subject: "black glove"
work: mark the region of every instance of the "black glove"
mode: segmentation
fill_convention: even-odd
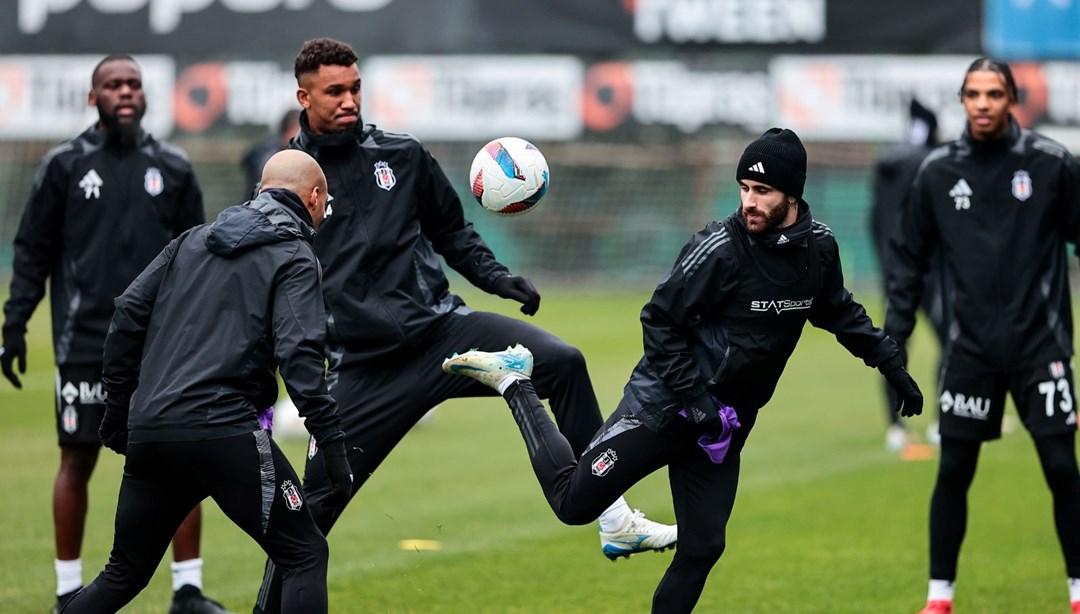
[[[688,419],[693,423],[706,431],[720,433],[723,429],[723,422],[719,413],[719,409],[713,400],[710,394],[706,393],[684,406]]]
[[[327,443],[316,441],[323,455],[324,466],[331,483],[332,490],[323,499],[322,503],[328,507],[333,507],[338,504],[343,506],[351,499],[353,476],[347,457],[344,439],[344,433],[339,433],[330,437]]]
[[[17,359],[19,374],[25,374],[26,368],[26,357],[27,349],[25,339],[25,332],[14,330],[3,330],[3,346],[0,350],[0,368],[5,376],[17,389],[21,389],[22,385],[13,368],[13,364]]]
[[[522,303],[521,312],[526,315],[532,316],[538,311],[541,297],[537,290],[526,277],[507,275],[495,280],[494,293],[501,298],[510,299]]]
[[[897,355],[877,366],[879,370],[883,375],[896,394],[893,411],[904,417],[909,417],[922,414],[923,396],[915,381],[906,370],[901,356]]]
[[[105,447],[121,455],[126,455],[128,432],[127,424],[129,400],[113,400],[111,395],[106,404],[106,409],[99,430],[99,438]]]
[[[899,351],[899,357],[903,365],[906,365],[907,361],[907,357],[906,346],[908,341],[907,337],[897,334],[892,334],[886,333],[895,343]]]

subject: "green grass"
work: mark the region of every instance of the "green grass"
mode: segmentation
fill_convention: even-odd
[[[672,554],[645,554],[613,564],[600,555],[595,527],[563,527],[546,506],[509,413],[499,399],[464,399],[443,404],[434,422],[414,430],[366,485],[331,535],[330,600],[332,612],[643,612]],[[925,600],[927,557],[927,510],[937,462],[902,462],[884,450],[880,378],[823,332],[808,328],[771,404],[763,410],[745,451],[740,493],[728,531],[728,549],[711,576],[697,611],[751,613],[913,613]],[[968,536],[961,556],[957,603],[963,613],[1042,613],[1068,611],[1063,564],[1053,528],[1050,501],[1028,436],[1022,430],[986,447],[972,493]],[[0,466],[4,467],[0,521],[0,613],[46,612],[54,598],[51,491],[58,459],[52,412],[54,376],[44,307],[38,311],[30,335],[30,367],[23,392],[0,385]],[[642,348],[637,316],[648,290],[601,296],[549,289],[535,322],[584,349],[604,411],[610,413]],[[204,505],[203,557],[206,592],[237,612],[251,611],[264,559],[260,550],[209,502]],[[108,556],[122,459],[105,450],[91,485],[91,506],[83,555],[86,582],[93,578]],[[659,521],[674,520],[665,475],[660,471],[633,488],[627,499]],[[151,585],[124,611],[136,613],[164,612],[170,595],[168,564],[160,565]],[[922,329],[911,347],[914,374],[932,398],[933,343]],[[516,315],[510,303],[469,294],[472,306]],[[401,550],[401,539],[439,539],[441,551]],[[305,442],[291,439],[282,444],[297,468],[301,467]],[[928,421],[925,417],[913,421],[919,433]]]

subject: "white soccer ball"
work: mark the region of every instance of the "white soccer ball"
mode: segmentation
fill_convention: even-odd
[[[501,215],[519,215],[532,210],[546,194],[550,183],[548,164],[539,149],[529,142],[517,137],[502,137],[489,142],[474,157],[470,170],[470,182],[475,199],[486,209]]]

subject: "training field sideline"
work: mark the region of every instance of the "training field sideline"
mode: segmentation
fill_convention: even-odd
[[[644,612],[672,553],[647,553],[613,564],[601,555],[595,526],[567,527],[558,522],[545,503],[513,421],[501,399],[460,399],[441,405],[434,420],[413,430],[364,488],[331,533],[330,606],[331,612],[459,613]],[[727,532],[728,549],[711,575],[698,608],[699,612],[912,614],[925,604],[928,506],[937,461],[903,462],[885,450],[880,376],[844,351],[829,334],[808,327],[770,405],[763,409],[744,453],[739,497]],[[1050,500],[1029,437],[1022,429],[985,448],[971,496],[967,540],[961,556],[955,606],[964,613],[1042,614],[1068,611],[1063,562],[1054,532]],[[44,613],[55,602],[50,494],[60,453],[56,447],[53,404],[55,377],[45,306],[37,310],[28,337],[29,368],[22,392],[0,382],[0,467],[4,467],[0,514],[0,613]],[[596,294],[542,287],[544,298],[535,322],[584,350],[605,417],[613,410],[642,347],[637,315],[652,289]],[[208,503],[204,506],[203,545],[205,591],[235,612],[251,612],[265,557],[253,542]],[[93,480],[83,559],[85,581],[90,581],[107,559],[122,459],[104,449]],[[660,472],[632,489],[627,500],[657,521],[674,522],[665,474]],[[933,370],[936,349],[922,328],[911,346],[911,370],[927,397],[926,413],[936,412]],[[168,555],[149,586],[124,612],[159,613],[170,599]],[[473,307],[521,317],[513,303],[470,292],[464,295]],[[306,440],[293,438],[280,443],[301,473]],[[925,415],[912,422],[920,435],[929,420]],[[442,356],[431,356],[432,369],[438,369]]]

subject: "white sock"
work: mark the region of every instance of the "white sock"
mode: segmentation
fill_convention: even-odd
[[[1072,603],[1080,602],[1080,578],[1068,578],[1068,584],[1070,599]]]
[[[174,592],[186,585],[191,585],[202,591],[202,571],[203,561],[200,557],[171,563],[172,577],[173,588]]]
[[[497,390],[500,395],[503,395],[510,385],[514,382],[527,379],[525,376],[517,373],[510,373],[500,381],[497,387]]]
[[[954,594],[954,581],[931,579],[929,582],[928,601],[943,600],[952,601]]]
[[[63,595],[79,588],[83,586],[82,579],[82,565],[81,558],[72,560],[61,560],[57,559],[54,563],[57,580],[57,587],[56,592],[57,596]]]
[[[625,523],[627,517],[633,514],[624,497],[620,496],[617,500],[602,513],[599,518],[599,527],[601,531],[608,532],[618,531]]]

